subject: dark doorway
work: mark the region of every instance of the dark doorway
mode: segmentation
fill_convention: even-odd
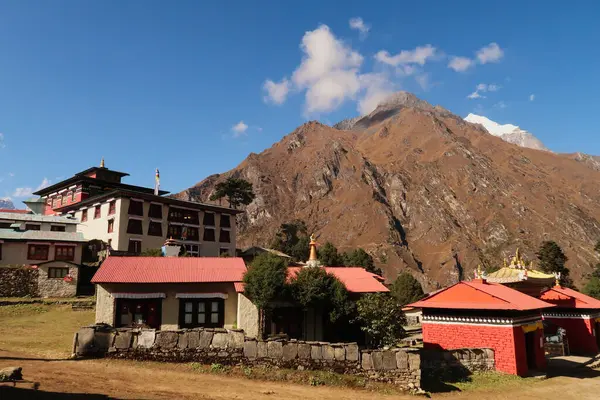
[[[597,322],[595,325],[595,333],[596,341],[599,351],[600,349],[600,322]]]
[[[304,333],[303,329],[305,313],[300,307],[278,307],[273,309],[269,318],[267,318],[266,329],[266,333],[269,335],[286,335],[290,338],[299,339],[304,339]]]
[[[77,296],[93,296],[95,293],[95,285],[91,283],[92,278],[99,268],[97,267],[82,265],[78,266]]]
[[[161,311],[162,299],[117,299],[116,304],[116,316],[115,327],[148,327],[156,329],[160,329],[161,323]]]
[[[536,331],[532,331],[534,332],[529,332],[525,334],[525,343],[526,347],[527,365],[529,370],[533,370],[537,368],[536,357],[536,344],[535,335]]]

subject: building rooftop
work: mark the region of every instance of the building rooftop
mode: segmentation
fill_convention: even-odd
[[[555,306],[535,298],[503,285],[495,283],[489,283],[482,280],[474,280],[469,282],[463,281],[430,295],[424,299],[408,305],[410,307],[415,307],[441,309],[502,310],[517,310],[522,311],[535,310],[553,307]]]
[[[386,286],[382,284],[381,279],[378,275],[371,273],[360,267],[321,267],[325,268],[326,272],[336,276],[345,286],[348,291],[354,293],[364,293],[389,292],[389,290]],[[320,268],[318,267],[288,267],[288,277],[290,278],[294,276],[303,268]]]
[[[67,242],[80,242],[82,243],[87,242],[82,233],[78,232],[68,232],[46,231],[29,230],[25,231],[17,231],[13,229],[0,229],[0,240],[17,240],[21,241],[25,240],[38,241]]]
[[[560,308],[589,309],[600,309],[600,300],[591,297],[569,288],[565,288],[560,286],[555,286],[545,291],[540,295],[540,299],[546,302],[554,304]]]
[[[241,282],[247,268],[242,258],[233,257],[126,257],[108,256],[92,279],[92,283],[194,283],[217,282]]]
[[[77,220],[63,216],[54,216],[26,213],[0,212],[0,220],[22,221],[27,222],[40,222],[49,223],[72,224],[78,224]]]
[[[268,252],[277,256],[291,259],[292,257],[280,251],[274,249],[266,248],[258,246],[253,246],[244,250],[241,254],[243,256],[255,256],[262,253],[267,252]]]

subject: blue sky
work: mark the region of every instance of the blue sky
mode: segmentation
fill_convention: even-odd
[[[233,168],[251,152],[260,152],[309,119],[332,123],[368,110],[385,94],[402,88],[434,104],[439,104],[464,117],[472,111],[501,123],[512,123],[537,135],[552,151],[600,154],[596,116],[600,103],[600,52],[598,48],[600,3],[592,0],[572,3],[545,1],[375,2],[353,1],[254,2],[212,1],[42,1],[14,0],[0,2],[0,197],[10,196],[17,205],[29,191],[99,163],[104,155],[107,167],[131,173],[127,183],[152,186],[155,168],[160,168],[162,188],[176,193],[209,175]],[[478,98],[467,98],[482,84],[477,92]]]

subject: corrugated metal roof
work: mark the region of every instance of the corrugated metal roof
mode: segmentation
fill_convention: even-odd
[[[241,282],[246,269],[245,263],[242,258],[212,257],[126,257],[108,256],[92,279],[92,283],[192,283],[215,282]]]
[[[389,292],[389,289],[382,284],[373,274],[360,267],[324,267],[327,272],[337,277],[345,286],[348,292],[359,293]],[[302,267],[288,267],[288,273],[289,277],[295,276]],[[313,267],[303,267],[306,268],[315,268]]]
[[[79,242],[87,242],[82,233],[78,232],[38,231],[33,230],[23,231],[16,231],[12,229],[0,229],[0,239],[9,240],[27,240],[50,241]]]
[[[80,222],[72,218],[70,218],[59,216],[54,216],[35,214],[27,214],[8,212],[0,212],[0,220],[22,221],[31,222],[59,223],[64,224],[77,224]]]
[[[408,305],[410,307],[445,309],[501,310],[534,310],[553,307],[555,306],[508,287],[500,284],[478,281],[473,281],[467,282],[463,281],[429,296],[422,300]]]
[[[564,308],[587,309],[600,309],[600,300],[591,297],[569,288],[564,288],[559,286],[555,286],[543,292],[540,296],[541,300],[554,304],[559,307]]]

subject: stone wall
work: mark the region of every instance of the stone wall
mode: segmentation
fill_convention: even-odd
[[[158,331],[147,329],[115,329],[105,325],[94,325],[79,329],[74,338],[73,351],[76,356],[83,357],[105,356],[116,358],[178,362],[199,362],[205,364],[217,363],[225,365],[266,365],[292,369],[323,370],[363,376],[373,380],[391,382],[407,389],[421,388],[421,358],[418,350],[410,349],[375,350],[360,350],[356,343],[340,343],[308,342],[293,340],[274,340],[264,341],[245,336],[242,330],[210,329],[195,329],[172,331]]]
[[[38,281],[39,271],[35,269],[24,267],[0,266],[0,297],[36,297],[39,295],[38,290]]]
[[[452,381],[459,380],[475,372],[490,371],[495,369],[495,355],[494,350],[488,348],[482,349],[478,349],[464,348],[466,349],[445,350],[447,351],[435,350],[421,350],[421,359],[422,379],[426,381]]]
[[[67,262],[59,261],[52,261],[38,266],[38,293],[40,297],[75,297],[77,291],[78,271],[78,267],[75,265]],[[73,279],[70,281],[66,281],[62,278],[48,278],[48,272],[50,268],[68,268],[68,275]]]

